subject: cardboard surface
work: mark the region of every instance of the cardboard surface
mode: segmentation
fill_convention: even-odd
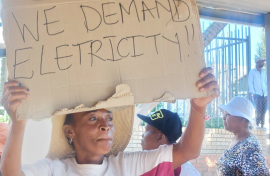
[[[198,11],[194,0],[150,0],[146,1],[138,0],[112,0],[108,1],[92,0],[77,1],[71,0],[2,0],[3,7],[2,14],[4,34],[7,50],[7,61],[10,80],[16,79],[30,90],[31,99],[24,102],[22,107],[18,108],[18,114],[20,118],[30,118],[37,119],[49,117],[56,111],[65,108],[71,109],[81,104],[91,107],[100,101],[105,100],[114,94],[116,86],[122,84],[129,85],[134,96],[136,103],[148,103],[160,98],[166,93],[170,93],[176,99],[183,99],[205,95],[198,92],[194,83],[199,79],[198,75],[204,64],[202,38],[200,28]]]

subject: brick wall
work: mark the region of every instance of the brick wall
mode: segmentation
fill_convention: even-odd
[[[225,149],[229,146],[234,136],[233,134],[223,129],[207,129],[206,128],[204,141],[202,146],[202,150],[201,154],[222,154],[224,150]],[[255,136],[256,134],[257,138],[261,145],[265,155],[268,155],[269,153],[267,142],[267,136],[266,131],[260,130],[253,130],[251,131]]]
[[[216,168],[215,164],[216,162],[220,157],[223,153],[223,152],[229,145],[233,138],[233,134],[223,129],[206,129],[205,133],[205,137],[203,142],[201,154],[197,159],[189,161],[197,168],[197,169],[201,174],[203,176],[216,176]],[[266,131],[260,130],[253,130],[251,131],[255,136],[256,134],[257,138],[261,145],[266,159],[269,167],[270,167],[270,142],[267,138],[267,134]],[[142,126],[138,126],[134,131],[130,141],[125,151],[141,151],[142,149],[141,148],[140,141],[144,132],[145,128]],[[184,128],[183,131],[185,130]]]
[[[141,145],[142,134],[144,133],[145,129],[145,127],[143,126],[139,126],[135,128],[132,135],[129,143],[125,150],[126,151],[140,151],[142,150]]]

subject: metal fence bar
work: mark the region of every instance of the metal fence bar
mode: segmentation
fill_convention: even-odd
[[[232,76],[231,73],[231,66],[232,56],[231,51],[232,47],[231,46],[227,47],[229,48],[228,51],[229,52],[228,55],[228,65],[229,71],[228,69],[229,75],[229,79],[227,80],[230,80]],[[232,83],[233,82],[229,81],[229,94],[228,98],[231,99],[232,95],[231,97],[231,93],[232,91],[231,92],[232,88]],[[231,37],[231,28],[230,28],[231,26],[229,25],[229,37]],[[229,39],[229,44],[230,46],[231,42]]]
[[[207,109],[207,113],[212,116],[211,120],[206,122],[207,128],[223,128],[223,124],[221,119],[222,115],[218,107],[219,104],[225,104],[235,96],[238,95],[242,96],[246,96],[248,92],[247,81],[247,74],[251,67],[250,60],[250,28],[248,27],[233,25],[228,24],[223,30],[205,49],[204,55],[207,66],[211,66],[215,75],[220,86],[221,96],[208,105]],[[184,124],[187,124],[188,118],[188,111],[186,111],[190,108],[190,104],[186,104],[185,100],[179,100],[174,104],[162,103],[162,105],[156,107],[156,111],[160,107],[166,109],[171,109],[172,111],[176,111],[184,122]],[[202,22],[202,31],[204,31],[211,23]]]
[[[234,46],[238,44],[245,43],[243,42],[235,42],[237,43],[233,43],[229,45],[226,45],[215,48],[209,49],[207,50],[208,52],[213,51],[217,49],[222,49],[224,47]]]
[[[238,41],[243,42],[247,42],[247,39],[236,38],[224,37],[217,37],[214,39],[218,40],[216,39],[224,40],[222,39],[230,40],[237,41],[240,42]]]
[[[238,74],[237,72],[238,76],[237,82],[238,88],[237,86],[238,90],[237,89],[238,96],[242,96],[242,94],[240,90],[241,88],[240,83],[241,85],[241,81],[240,80],[242,79],[241,74],[241,59],[240,55],[241,57],[241,52],[240,48],[241,44],[239,44],[238,46],[237,44],[238,56],[237,55],[238,62],[238,66],[237,64],[238,70]],[[241,26],[240,29],[238,27],[237,32],[238,38],[240,38],[240,32]]]
[[[242,43],[241,46],[241,55],[242,65],[244,66],[245,65],[244,58],[244,43]],[[242,25],[241,30],[242,30],[241,37],[243,40],[244,34],[244,28]],[[245,75],[245,71],[244,70],[246,69],[242,68],[242,74],[243,80],[245,76],[248,76],[246,75]],[[241,87],[244,95],[245,92],[243,88],[245,86],[244,82],[245,83],[244,81],[241,85]]]

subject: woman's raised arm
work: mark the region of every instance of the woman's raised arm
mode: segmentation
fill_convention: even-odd
[[[174,168],[176,168],[188,161],[197,158],[200,154],[202,142],[204,137],[205,123],[204,114],[205,116],[206,107],[211,101],[219,96],[219,87],[216,81],[215,77],[212,73],[212,68],[204,68],[200,74],[201,79],[197,82],[197,86],[200,92],[207,91],[212,91],[212,94],[206,97],[194,99],[191,100],[191,107],[189,121],[186,129],[179,142],[174,146],[173,153],[173,164]]]
[[[27,100],[29,97],[29,90],[26,88],[21,86],[21,84],[16,81],[9,81],[4,84],[3,95],[2,94],[1,104],[2,104],[9,115],[12,121],[12,126],[11,124],[10,132],[3,151],[1,158],[1,169],[2,175],[9,176],[19,176],[24,175],[21,169],[21,157],[23,141],[24,133],[27,120],[17,120],[16,110],[18,106],[22,104],[21,100]]]

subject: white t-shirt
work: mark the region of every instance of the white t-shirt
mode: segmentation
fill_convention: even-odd
[[[189,162],[186,163],[182,165],[181,166],[181,172],[180,176],[200,176],[199,172],[198,172],[194,166]]]
[[[119,153],[116,157],[112,156],[104,159],[102,165],[90,164],[77,164],[75,158],[70,158],[62,160],[57,159],[51,160],[46,158],[39,161],[32,165],[25,165],[21,168],[26,176],[174,176],[173,164],[172,163],[173,159],[172,154],[173,145],[164,145],[155,150],[136,152],[123,152]]]

